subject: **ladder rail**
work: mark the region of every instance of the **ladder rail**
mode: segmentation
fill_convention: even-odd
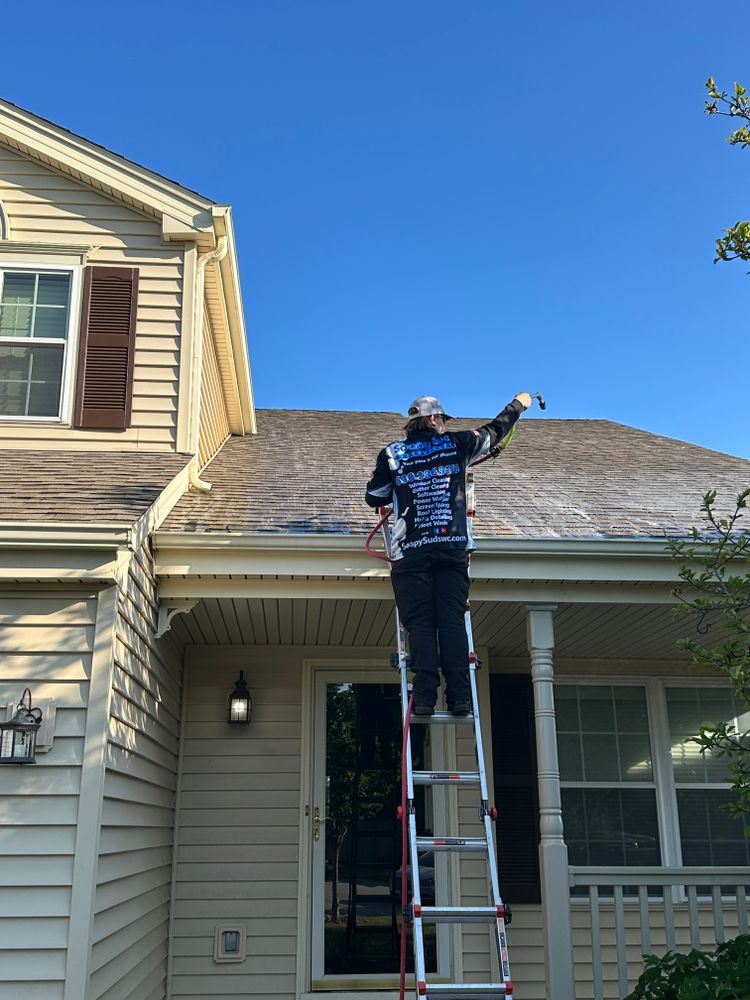
[[[441,712],[434,716],[414,718],[410,715],[409,662],[406,647],[406,634],[396,606],[397,667],[399,671],[403,726],[405,733],[402,767],[406,807],[400,818],[406,827],[411,878],[411,905],[409,909],[413,939],[415,988],[418,997],[440,997],[470,1000],[499,995],[512,997],[513,990],[507,949],[506,908],[500,893],[494,826],[496,811],[490,809],[476,671],[480,664],[475,652],[469,602],[463,618],[470,652],[468,667],[472,713],[466,718]],[[486,923],[494,925],[494,941],[501,983],[427,983],[423,923]],[[426,850],[459,853],[482,853],[487,857],[488,897],[491,905],[486,907],[466,906],[422,907],[419,867],[419,853]],[[422,837],[418,836],[414,792],[415,785],[448,786],[457,784],[480,785],[480,819],[484,828],[484,837]],[[424,725],[471,723],[473,729],[478,772],[464,772],[435,769],[414,772],[410,727],[417,722]],[[381,508],[381,526],[386,556],[380,557],[390,562],[391,538],[388,512]],[[466,478],[467,518],[470,524],[474,514],[474,475],[469,471]],[[406,858],[402,857],[402,884],[407,878]],[[404,934],[407,916],[404,912],[402,928]]]

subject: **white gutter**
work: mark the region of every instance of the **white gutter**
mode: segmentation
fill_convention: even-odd
[[[384,579],[390,573],[387,565],[364,552],[364,535],[280,535],[236,532],[206,533],[156,531],[153,537],[156,575],[162,580],[252,576],[305,577],[332,577],[349,580]],[[497,537],[481,540],[473,562],[473,575],[476,580],[502,580],[514,583],[548,581],[614,583],[676,584],[679,580],[677,567],[660,539],[530,539]]]
[[[23,548],[47,549],[70,548],[92,550],[114,549],[122,547],[131,547],[132,537],[132,530],[130,526],[119,524],[97,524],[69,522],[61,523],[22,521],[13,522],[8,521],[0,523],[0,549]]]
[[[191,365],[191,378],[192,400],[189,428],[189,450],[193,456],[190,465],[189,477],[190,485],[197,490],[204,493],[211,490],[211,484],[201,479],[198,470],[198,463],[202,385],[204,333],[204,295],[206,266],[211,262],[218,262],[227,254],[228,241],[226,236],[220,236],[216,248],[200,256],[197,262],[193,328],[194,332]]]
[[[245,551],[319,551],[364,552],[365,534],[294,534],[224,531],[220,532],[160,531],[154,534],[154,544],[163,549],[188,548],[203,550],[239,549]],[[629,539],[564,538],[538,539],[514,537],[504,538],[478,538],[478,555],[487,554],[529,555],[559,557],[590,555],[607,557],[668,558],[665,551],[666,539]]]

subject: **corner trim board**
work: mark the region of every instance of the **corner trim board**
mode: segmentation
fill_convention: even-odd
[[[115,638],[119,593],[117,585],[113,585],[103,590],[98,599],[92,654],[88,704],[87,704],[72,885],[64,1000],[80,1000],[88,995],[88,982],[91,959],[97,872],[101,832],[106,755],[109,731],[108,723],[112,696]]]

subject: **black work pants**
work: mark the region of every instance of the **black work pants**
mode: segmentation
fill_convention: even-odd
[[[409,635],[411,667],[415,674],[413,690],[415,703],[434,706],[440,679],[439,670],[441,665],[446,681],[446,693],[449,707],[458,702],[470,702],[468,671],[468,640],[465,627],[465,613],[469,590],[468,557],[465,551],[458,550],[414,552],[392,563],[391,580],[400,617]]]

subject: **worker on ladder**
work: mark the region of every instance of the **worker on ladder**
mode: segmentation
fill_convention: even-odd
[[[366,491],[365,501],[374,508],[393,504],[393,522],[390,551],[392,584],[399,614],[408,634],[413,674],[413,714],[429,717],[434,712],[440,680],[439,664],[445,677],[447,709],[457,716],[470,714],[471,706],[467,666],[469,651],[464,619],[469,589],[468,558],[475,545],[467,515],[465,477],[467,467],[481,460],[509,434],[519,417],[531,404],[531,394],[519,393],[493,420],[473,430],[449,432],[445,424],[451,418],[436,397],[420,395],[409,407],[404,439],[392,442],[381,450]]]

